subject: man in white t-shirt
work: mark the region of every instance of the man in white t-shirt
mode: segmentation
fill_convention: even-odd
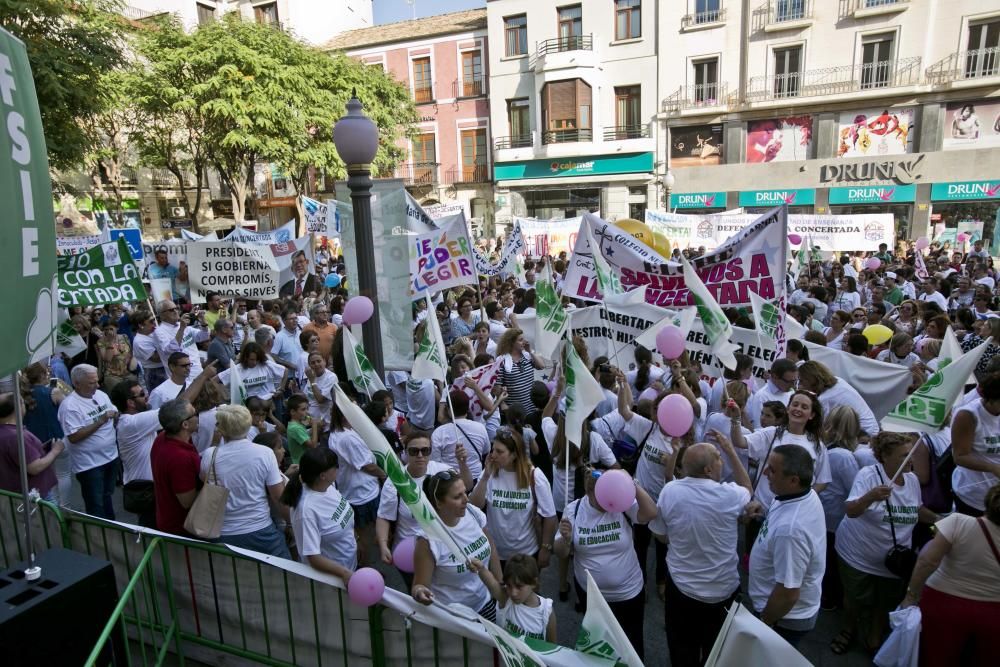
[[[176,304],[172,301],[166,300],[159,303],[158,310],[161,321],[154,331],[152,335],[157,345],[161,359],[168,358],[172,352],[184,352],[189,356],[192,366],[192,371],[196,377],[202,370],[197,342],[201,339],[207,339],[207,334],[191,326],[192,316],[186,313],[182,316]]]
[[[429,379],[415,379],[411,377],[406,381],[406,395],[408,408],[407,419],[414,428],[427,431],[433,431],[435,422],[435,412],[437,408],[438,394],[434,381]]]
[[[65,398],[59,405],[58,419],[68,442],[72,469],[80,484],[86,512],[94,516],[111,520],[115,519],[112,497],[117,479],[118,451],[113,419],[117,413],[108,396],[98,389],[98,369],[88,364],[79,364],[72,369],[71,377],[75,391]]]
[[[753,393],[745,407],[755,431],[761,427],[760,418],[764,403],[777,401],[787,406],[798,379],[798,370],[795,362],[783,358],[775,361],[771,367],[768,381],[765,386]]]
[[[665,603],[665,624],[671,663],[681,665],[703,664],[711,650],[726,617],[728,607],[734,602],[740,587],[738,567],[738,527],[740,515],[760,508],[751,501],[752,489],[750,479],[728,437],[715,431],[714,435],[728,460],[736,482],[720,483],[724,463],[716,447],[708,443],[699,443],[688,447],[683,460],[684,477],[666,483],[657,500],[658,516],[650,525],[652,532],[666,535],[670,545],[667,555],[667,579]]]
[[[123,499],[127,510],[137,514],[139,525],[156,528],[156,517],[150,454],[155,437],[161,426],[159,419],[159,409],[151,409],[144,389],[136,380],[126,379],[116,384],[112,390],[110,398],[119,414],[116,429],[118,448],[123,468]],[[192,381],[180,397],[189,402],[194,400],[207,380],[215,375],[215,368],[213,363],[208,365],[200,375]]]
[[[158,348],[152,334],[156,327],[156,321],[151,312],[138,310],[129,317],[135,334],[132,347],[133,355],[141,367],[147,391],[151,391],[165,380],[166,376],[164,361],[160,358]]]
[[[941,307],[942,312],[947,313],[948,311],[947,301],[944,297],[938,290],[938,280],[934,277],[930,277],[923,282],[923,292],[917,296],[917,301],[931,302],[936,304]]]
[[[813,460],[808,451],[795,445],[779,445],[771,452],[764,472],[776,496],[751,552],[748,593],[761,620],[794,646],[815,627],[820,607],[822,580],[826,565],[826,534],[824,509],[816,492],[812,490]]]
[[[149,403],[151,408],[156,409],[166,402],[175,399],[185,390],[192,375],[192,362],[187,354],[182,352],[174,352],[167,357],[168,378],[149,394]]]
[[[459,463],[456,453],[457,445],[463,445],[467,456],[466,463],[474,484],[483,474],[483,464],[491,449],[490,439],[485,426],[481,423],[468,419],[469,399],[464,393],[454,389],[450,394],[452,407],[454,411],[454,420],[450,423],[443,424],[433,431],[431,440],[432,444],[432,460],[441,462],[458,471]]]

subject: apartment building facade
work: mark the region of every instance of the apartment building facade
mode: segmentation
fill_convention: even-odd
[[[998,0],[759,0],[683,0],[660,4],[660,109],[656,118],[665,139],[658,167],[659,201],[681,212],[717,212],[736,207],[755,209],[787,201],[795,213],[893,213],[899,237],[951,234],[959,227],[992,237],[1000,202],[1000,7]]]
[[[610,220],[632,217],[641,218],[655,193],[656,113],[658,108],[657,43],[657,3],[652,0],[583,0],[579,2],[555,2],[548,0],[487,0],[490,43],[491,122],[495,136],[493,149],[498,227],[510,221],[513,215],[547,218],[573,217],[584,211],[598,211]]]
[[[330,51],[342,51],[367,65],[380,67],[410,88],[419,116],[415,136],[404,141],[408,158],[394,173],[378,175],[400,177],[409,191],[425,207],[435,208],[462,207],[475,233],[493,233],[493,200],[490,147],[489,79],[489,43],[486,27],[486,10],[479,9],[411,20],[343,33],[323,46]]]

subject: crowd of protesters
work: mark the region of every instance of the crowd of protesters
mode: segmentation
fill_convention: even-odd
[[[517,634],[571,644],[576,637],[556,637],[553,596],[585,610],[588,571],[639,655],[645,654],[644,620],[647,599],[662,599],[671,664],[702,665],[732,602],[739,599],[794,646],[813,630],[821,610],[839,610],[842,625],[829,650],[875,652],[887,636],[889,611],[919,604],[924,616],[923,664],[993,664],[990,636],[1000,625],[1000,323],[994,265],[978,240],[966,253],[932,245],[921,264],[911,242],[894,253],[880,247],[878,269],[866,268],[866,253],[815,256],[789,288],[788,313],[806,328],[805,341],[909,368],[914,391],[936,370],[943,337],[953,332],[966,352],[993,337],[942,433],[885,433],[860,394],[793,339],[763,382],[752,377],[750,358],[737,354],[737,368],[710,383],[687,353],[669,363],[640,347],[630,368],[618,368],[606,357],[591,359],[581,338],[571,341],[608,396],[584,425],[582,443],[571,443],[566,433],[564,372],[541,381],[554,363],[535,354],[521,330],[534,312],[537,258],[524,261],[524,272],[437,294],[434,311],[414,305],[414,341],[435,317],[449,352],[447,384],[387,372],[384,390],[368,395],[347,382],[340,317],[349,293],[342,287],[292,291],[280,300],[256,303],[209,294],[205,308],[189,305],[181,294],[156,304],[119,304],[70,312],[85,349],[23,370],[29,484],[46,499],[67,504],[76,484],[88,514],[115,520],[115,493],[139,524],[183,536],[186,515],[206,478],[230,490],[220,542],[298,560],[348,580],[356,568],[379,560],[389,567],[401,539],[416,538],[414,573],[401,572],[407,591],[419,602],[460,602]],[[447,545],[425,536],[361,436],[334,402],[333,387],[341,387],[385,436],[470,560],[457,563]],[[13,393],[0,394],[0,488],[18,490]],[[633,475],[637,500],[623,513],[602,508],[593,489],[610,468]],[[682,437],[668,436],[656,420],[658,403],[674,393],[690,402],[697,419]],[[247,394],[244,405],[230,405],[229,375],[238,371]],[[875,323],[889,328],[892,337],[874,347],[863,331]],[[540,570],[558,567],[558,589],[540,591]],[[549,260],[558,291],[568,264],[565,253]],[[754,327],[748,308],[726,311],[736,326]],[[585,305],[563,297],[567,309]]]

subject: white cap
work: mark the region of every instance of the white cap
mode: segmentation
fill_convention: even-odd
[[[893,272],[886,272],[885,275],[886,278],[890,278],[894,280],[897,279],[897,274]]]

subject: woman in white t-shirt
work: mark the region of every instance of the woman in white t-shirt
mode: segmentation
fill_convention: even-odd
[[[263,347],[255,342],[248,342],[241,349],[237,368],[248,397],[258,397],[264,400],[270,400],[276,397],[284,385],[287,372],[283,367],[268,359]],[[228,387],[231,369],[227,369],[219,373],[216,377],[222,385]]]
[[[346,586],[357,565],[357,545],[354,533],[354,515],[351,506],[334,485],[339,465],[337,455],[331,450],[324,448],[307,449],[300,458],[298,471],[293,473],[281,497],[281,502],[291,509],[291,521],[300,560],[318,570],[340,577]]]
[[[827,340],[826,347],[838,350],[842,349],[845,335],[849,332],[850,314],[844,310],[835,310],[830,318],[830,326],[825,328],[823,332]]]
[[[307,371],[309,367],[309,356],[319,351],[319,347],[320,341],[319,336],[314,329],[300,332],[299,339],[303,351],[300,354],[297,363],[297,369],[295,377],[301,388],[307,386]]]
[[[393,564],[393,551],[400,542],[407,538],[415,538],[421,534],[421,528],[406,504],[400,500],[396,487],[391,483],[387,483],[382,486],[376,523],[376,538],[382,561],[389,565]],[[405,448],[407,472],[417,485],[421,485],[425,476],[448,470],[448,466],[443,463],[430,460],[432,445],[430,434],[423,431],[413,431],[406,440]],[[399,570],[408,589],[412,586],[413,574]]]
[[[952,421],[952,448],[956,467],[952,476],[952,485],[956,498],[956,507],[959,512],[972,516],[981,516],[985,508],[984,499],[988,490],[1000,480],[1000,374],[994,373],[984,377],[978,384],[979,397],[957,409]]]
[[[333,372],[327,369],[324,357],[319,352],[310,352],[308,356],[308,365],[305,371],[306,382],[303,386],[303,392],[309,401],[309,414],[313,419],[326,421],[330,413],[333,403],[333,389],[338,383],[338,378]]]
[[[490,621],[496,621],[496,603],[487,587],[470,567],[469,558],[488,565],[491,572],[499,581],[502,577],[494,543],[486,529],[487,523],[486,516],[477,507],[469,505],[465,484],[458,472],[450,469],[424,477],[423,492],[448,530],[452,544],[447,544],[432,537],[421,535],[416,540],[414,582],[411,590],[413,598],[419,603],[428,605],[435,600],[446,604],[459,603],[471,608]],[[466,559],[459,560],[454,554],[457,549]]]
[[[646,524],[657,516],[656,504],[636,480],[636,499],[631,508],[624,513],[607,511],[598,502],[595,495],[596,483],[603,471],[588,466],[585,473],[586,496],[568,504],[560,523],[555,545],[555,552],[562,560],[574,556],[574,580],[578,601],[586,608],[587,571],[594,579],[595,583],[641,659],[644,655],[644,579],[634,545],[633,523]]]
[[[252,417],[247,407],[236,405],[223,405],[218,408],[216,414],[217,430],[222,434],[223,444],[204,450],[201,459],[201,479],[224,486],[229,491],[220,538],[220,542],[288,559],[290,555],[284,536],[276,527],[270,513],[270,503],[277,503],[284,488],[284,482],[274,455],[268,448],[252,443],[247,437]]]
[[[776,496],[771,489],[767,476],[763,475],[763,469],[772,449],[780,445],[797,445],[807,450],[814,461],[813,489],[820,494],[831,480],[827,449],[820,441],[823,421],[822,408],[816,395],[803,390],[797,390],[791,395],[788,405],[787,427],[766,427],[744,436],[742,429],[742,412],[737,405],[728,404],[725,411],[731,420],[730,437],[736,446],[748,449],[750,466],[748,471],[754,488],[754,496],[767,512]]]
[[[493,527],[493,535],[502,571],[506,561],[516,554],[535,555],[539,569],[549,564],[556,527],[556,515],[550,487],[543,473],[531,464],[521,437],[507,426],[497,430],[481,477],[470,496],[470,502],[488,513]],[[536,522],[540,523],[540,530],[536,530]]]
[[[626,378],[634,396],[638,396],[646,389],[659,382],[662,383],[667,371],[653,364],[652,352],[645,347],[637,346],[635,352],[635,360],[637,368],[628,372]],[[657,390],[662,390],[662,384],[659,384]]]
[[[898,472],[906,460],[913,443],[910,436],[898,433],[884,432],[873,438],[871,445],[878,464],[860,469],[846,501],[846,517],[836,530],[836,549],[844,591],[844,629],[830,646],[835,653],[842,653],[849,648],[856,631],[863,647],[872,652],[878,649],[888,632],[888,615],[903,599],[907,580],[900,578],[888,569],[885,562],[887,554],[896,545],[910,549],[914,527],[918,521],[933,522],[937,515],[922,507],[920,484],[916,474],[906,471]]]

